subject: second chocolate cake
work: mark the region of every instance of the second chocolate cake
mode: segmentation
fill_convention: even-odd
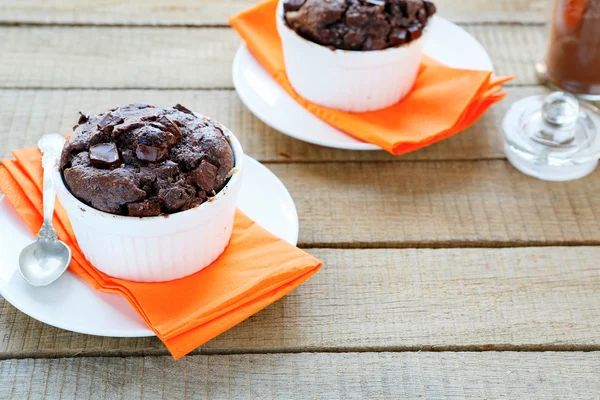
[[[181,105],[165,108],[142,104],[131,104],[94,116],[87,116],[82,114],[63,150],[60,167],[66,185],[73,195],[83,202],[99,210],[115,214],[133,216],[154,216],[187,210],[201,204],[223,188],[234,165],[233,153],[230,145],[218,124],[209,119],[199,117]]]
[[[337,49],[354,50],[380,50],[401,45],[420,38],[428,19],[437,12],[435,6],[430,0],[284,0],[284,16],[289,27],[305,38],[321,45]]]

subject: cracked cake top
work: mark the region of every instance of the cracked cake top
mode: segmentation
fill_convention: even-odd
[[[144,104],[128,104],[94,116],[81,115],[73,133],[65,145],[60,162],[60,169],[67,187],[76,198],[96,209],[113,214],[142,217],[176,213],[196,207],[215,195],[225,186],[234,165],[233,151],[219,124],[205,117],[199,117],[183,106],[161,107]]]
[[[290,28],[303,37],[318,44],[336,49],[355,50],[380,50],[401,45],[417,39],[421,36],[428,19],[436,13],[436,6],[429,0],[284,0],[283,4],[285,21]]]

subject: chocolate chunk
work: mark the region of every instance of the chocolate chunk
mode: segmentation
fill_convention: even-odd
[[[283,7],[285,12],[290,11],[295,11],[299,10],[306,0],[285,0],[283,4]]]
[[[143,200],[145,201],[135,203],[131,203],[127,204],[128,216],[145,217],[156,216],[160,215],[161,211],[160,204],[157,200]]]
[[[121,108],[129,107],[137,110],[149,108],[151,108],[154,106],[144,103],[131,103],[126,106]],[[113,111],[117,109],[113,109],[112,111]]]
[[[164,147],[150,146],[142,144],[138,144],[136,148],[136,155],[137,159],[147,162],[154,163],[160,162],[166,159],[168,155],[168,148]]]
[[[400,1],[398,2],[397,2],[399,9],[400,9],[403,16],[404,17],[408,17],[407,5],[405,1]]]
[[[154,168],[155,172],[158,178],[164,179],[167,178],[174,178],[180,173],[179,166],[175,163],[167,159],[164,164],[159,165]]]
[[[146,125],[136,130],[135,133],[136,138],[135,142],[147,145],[162,147],[168,147],[171,134],[167,132],[162,124],[155,123],[151,123],[148,125]]]
[[[178,184],[165,189],[161,189],[158,193],[158,197],[165,206],[169,211],[174,211],[180,209],[187,204],[193,201],[196,195],[196,191],[190,186],[179,182]]]
[[[364,41],[365,37],[364,33],[360,31],[351,31],[344,36],[344,45],[346,49],[353,50],[360,50]]]
[[[364,13],[360,12],[360,10],[356,9],[352,9],[347,12],[345,17],[346,23],[351,27],[363,27],[369,20],[369,16]]]
[[[76,125],[74,125],[72,129],[75,130],[80,125],[87,123],[90,117],[84,114],[80,111],[79,114],[80,116]]]
[[[389,20],[390,24],[392,28],[398,28],[407,27],[410,25],[410,21],[406,17],[406,3],[402,2],[392,2],[387,5],[386,11],[390,13]]]
[[[368,36],[363,45],[363,49],[366,50],[379,50],[383,49],[387,47],[387,44],[385,40],[372,36]]]
[[[124,134],[135,130],[141,127],[145,126],[145,124],[141,122],[135,122],[129,123],[125,122],[113,128],[112,135],[114,138],[118,138],[120,136]]]
[[[407,14],[406,17],[412,20],[416,20],[417,18],[417,14],[420,10],[424,8],[424,4],[422,0],[407,0],[406,3]]]
[[[155,192],[155,189],[157,178],[156,170],[152,168],[148,167],[141,167],[135,176],[136,181],[136,185],[142,190],[148,193]]]
[[[218,192],[225,184],[228,176],[232,169],[234,160],[231,146],[219,140],[219,131],[214,131],[206,132],[202,142],[206,147],[206,159],[214,165],[218,165],[217,175],[214,188],[213,189]],[[213,160],[218,160],[218,162],[211,161]]]
[[[89,158],[92,165],[97,168],[113,168],[119,166],[121,163],[116,145],[113,143],[102,143],[91,146],[89,150]]]
[[[205,202],[207,198],[206,193],[203,191],[199,191],[196,199],[182,206],[182,211],[188,210],[197,207]]]
[[[424,7],[423,9],[419,10],[417,14],[417,18],[420,23],[424,25],[426,23],[428,15]]]
[[[135,157],[135,153],[132,149],[126,148],[122,150],[121,150],[120,154],[121,156],[122,162],[128,165],[135,165],[141,162]]]
[[[391,45],[393,46],[397,46],[406,43],[409,39],[409,35],[407,29],[403,28],[396,28],[390,33],[389,40]]]
[[[430,17],[434,15],[436,13],[437,9],[434,3],[430,0],[424,0],[424,5],[428,16]]]
[[[165,116],[161,116],[157,121],[159,123],[165,128],[167,132],[171,133],[173,135],[173,139],[170,140],[170,145],[173,145],[178,142],[181,138],[181,133],[177,125],[172,121],[166,117]]]
[[[207,192],[213,190],[216,178],[216,174],[218,169],[217,167],[204,160],[203,160],[198,168],[197,168],[190,173],[190,181],[198,187],[203,190]]]
[[[125,121],[119,116],[111,112],[107,114],[98,122],[98,128],[100,131],[110,133],[116,125],[120,124]]]
[[[174,107],[175,109],[185,113],[194,115],[194,113],[185,107],[180,104],[176,104]]]
[[[408,32],[410,33],[410,40],[415,40],[422,36],[422,27],[419,23],[415,23],[408,28]]]
[[[82,124],[87,122],[89,120],[89,116],[85,114],[84,115],[81,111],[79,112],[80,116],[78,120],[78,124]]]

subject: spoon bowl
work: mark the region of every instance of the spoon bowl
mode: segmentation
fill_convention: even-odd
[[[71,249],[64,243],[56,239],[52,240],[43,240],[38,240],[25,247],[20,254],[19,259],[20,270],[23,278],[33,286],[45,286],[53,282],[60,277],[67,268],[71,259]]]
[[[42,137],[38,143],[39,148],[43,154],[42,160],[43,174],[43,214],[44,220],[36,241],[22,249],[19,258],[19,269],[24,279],[33,286],[46,286],[58,279],[66,270],[71,260],[71,250],[67,245],[58,239],[52,224],[56,194],[52,178],[52,171],[56,166],[65,141],[60,135],[50,134]]]

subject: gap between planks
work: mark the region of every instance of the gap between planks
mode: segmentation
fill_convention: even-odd
[[[284,350],[275,348],[271,349],[250,350],[246,349],[239,351],[233,350],[225,351],[199,348],[191,352],[186,356],[209,355],[213,356],[244,355],[293,354],[334,354],[357,353],[463,353],[500,353],[504,352],[533,353],[542,353],[546,352],[567,353],[579,352],[588,353],[600,352],[600,345],[579,345],[575,344],[559,345],[530,345],[490,344],[491,345],[441,346],[403,346],[347,347],[292,348]],[[166,348],[150,348],[148,349],[124,350],[120,349],[92,350],[88,351],[84,350],[67,354],[63,351],[29,351],[5,353],[0,353],[0,361],[24,359],[51,359],[74,358],[102,357],[111,358],[118,357],[169,356],[170,354]]]
[[[230,28],[230,24],[220,23],[200,23],[196,24],[192,23],[144,23],[140,24],[124,23],[65,22],[41,21],[0,21],[0,27],[13,27],[17,28],[38,27],[77,27],[122,28],[206,28],[210,29],[213,28],[217,29]],[[454,23],[460,26],[487,26],[491,25],[508,26],[545,26],[547,22],[534,20],[514,21],[491,20],[489,21],[459,21]]]
[[[236,89],[230,86],[214,87],[200,87],[185,86],[177,87],[140,87],[134,86],[110,87],[68,86],[57,87],[37,86],[16,87],[6,86],[0,86],[0,90],[8,90],[13,91],[17,90],[25,92],[28,91],[156,91],[160,92],[175,91],[201,91],[205,92],[226,91],[233,91]],[[538,88],[551,88],[542,83],[514,83],[516,84],[511,84],[506,88],[519,88],[527,90],[534,90]]]
[[[595,247],[600,246],[600,240],[580,241],[552,241],[540,242],[518,241],[477,241],[449,241],[429,242],[423,241],[373,242],[339,242],[331,243],[325,242],[321,243],[317,242],[299,242],[298,247],[304,249],[337,249],[341,250],[354,249],[456,249],[499,249],[522,248],[533,248],[544,247],[548,248],[565,247]]]

